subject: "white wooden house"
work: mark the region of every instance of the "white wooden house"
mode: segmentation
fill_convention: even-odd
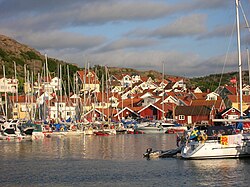
[[[18,91],[18,79],[12,79],[4,78],[4,77],[0,79],[0,92],[15,93]]]
[[[217,100],[219,96],[220,95],[214,92],[212,92],[208,94],[207,93],[206,100]]]

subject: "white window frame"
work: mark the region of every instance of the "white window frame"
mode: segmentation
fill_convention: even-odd
[[[179,115],[178,118],[179,116],[179,120],[185,120],[185,115]]]

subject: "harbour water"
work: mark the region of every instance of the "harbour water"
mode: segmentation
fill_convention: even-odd
[[[104,136],[72,136],[45,138],[44,140],[30,142],[30,141],[20,143],[3,141],[0,142],[0,186],[88,186],[249,186],[250,166],[250,159],[226,159],[204,160],[186,160],[178,158],[169,158],[149,160],[142,157],[142,155],[148,147],[165,150],[176,147],[176,139],[175,135],[167,134],[145,134],[129,135]]]

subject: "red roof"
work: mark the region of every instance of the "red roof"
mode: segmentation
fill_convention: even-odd
[[[86,85],[87,84],[100,84],[100,83],[97,76],[96,76],[95,72],[91,71],[85,71],[87,72],[83,71],[77,71],[77,73],[79,76],[83,84],[85,80]]]
[[[197,100],[192,100],[191,105],[192,106],[206,106],[210,107],[208,106],[213,106],[217,109],[220,109],[221,105],[223,101],[221,98],[218,98],[218,100],[201,100],[203,99]]]
[[[236,102],[237,103],[238,102],[239,103],[240,102],[240,98],[239,95],[237,99],[237,95],[228,95],[228,99],[235,103]],[[249,103],[250,101],[250,96],[248,95],[243,95],[243,99],[242,97],[243,102],[245,102]]]
[[[15,94],[15,96],[9,96],[11,102],[12,101],[17,102],[17,97],[18,99],[18,103],[20,103],[31,102],[31,100],[34,104],[36,101],[36,100],[35,96],[31,97],[33,96],[18,95],[18,98]]]
[[[134,106],[134,105],[142,100],[141,98],[132,98],[134,99],[128,98],[130,99],[126,99],[124,100],[119,102],[118,107],[118,108],[122,108],[123,106],[123,108],[128,107],[130,108]]]
[[[232,93],[232,94],[236,95],[237,94],[237,90],[236,87],[230,86],[226,86],[224,87]]]

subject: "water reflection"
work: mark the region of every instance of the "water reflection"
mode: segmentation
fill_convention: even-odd
[[[173,146],[175,141],[174,136],[167,136],[169,135],[161,136],[152,136],[148,135],[147,137],[139,135],[134,135],[136,136],[131,137],[131,135],[119,135],[117,136],[109,136],[105,137],[97,136],[85,136],[84,138],[82,151],[85,159],[103,159],[105,160],[110,159],[114,160],[141,159],[142,157],[142,153],[145,152],[146,148],[151,147],[156,147],[160,149],[167,149]]]
[[[1,186],[17,186],[18,183],[21,186],[248,186],[249,182],[250,168],[250,160],[233,159],[203,160],[185,160],[177,158],[167,158],[155,160],[147,160],[141,156],[148,147],[165,150],[176,147],[176,139],[175,135],[160,134],[148,135],[120,135],[103,137],[99,136],[75,136],[46,138],[40,141],[15,143],[17,142],[0,142],[0,163],[1,167],[0,174],[0,178]]]
[[[53,159],[66,159],[70,158],[77,159],[88,159],[119,160],[142,159],[142,155],[148,147],[151,147],[164,150],[169,149],[175,147],[176,139],[174,135],[161,134],[163,135],[127,135],[105,136],[107,137],[99,136],[62,136],[47,138],[43,140],[39,140],[31,142],[22,142],[18,143],[14,142],[1,142],[0,154],[2,158],[8,158],[12,157],[17,159],[22,158]]]
[[[189,175],[194,175],[196,176],[197,184],[201,185],[202,186],[230,186],[234,185],[239,186],[249,186],[244,182],[243,181],[245,180],[240,180],[238,179],[243,179],[242,176],[243,175],[247,172],[245,163],[249,164],[249,160],[233,159],[212,159],[210,160],[184,160],[183,164],[183,168],[186,168]]]

